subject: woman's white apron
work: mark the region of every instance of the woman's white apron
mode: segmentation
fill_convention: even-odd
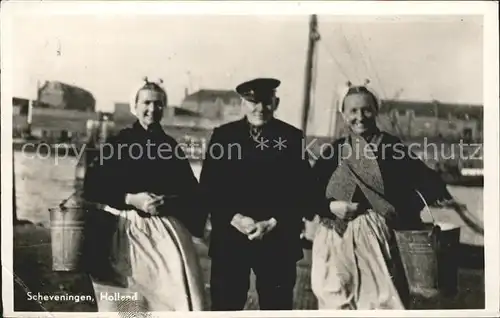
[[[122,211],[106,206],[102,209],[119,217],[118,226],[113,238],[113,246],[110,259],[112,266],[117,273],[125,278],[128,284],[126,288],[108,285],[93,281],[99,311],[127,312],[136,311],[197,311],[205,309],[204,288],[202,273],[191,234],[176,218],[155,216],[143,218],[134,210]]]

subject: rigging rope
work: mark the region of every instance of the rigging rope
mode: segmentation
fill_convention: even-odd
[[[351,79],[349,75],[347,75],[347,72],[346,72],[341,64],[324,41],[320,41],[320,42],[323,46],[325,50],[331,58],[335,63],[337,67],[342,74],[345,78],[346,80],[350,80]]]
[[[379,76],[376,68],[375,67],[372,59],[368,49],[366,45],[364,36],[361,29],[358,26],[356,30],[359,34],[362,46],[366,50],[368,59],[367,60],[370,67],[373,70],[374,74],[379,86],[383,97],[387,98],[388,96],[385,91],[384,86]],[[360,53],[363,57],[362,51],[361,49]]]
[[[346,50],[347,48],[347,53],[349,56],[352,63],[355,77],[356,81],[360,82],[361,83],[362,82],[359,76],[358,71],[358,70],[351,46],[343,30],[342,25],[339,26],[340,34],[341,34],[345,44]]]
[[[359,44],[359,42],[357,42],[358,46],[358,51],[361,57],[361,60],[365,69],[365,74],[367,78],[371,78],[370,68],[369,68],[366,57],[365,56],[363,53],[363,49]],[[354,40],[354,35],[353,38]],[[369,56],[369,51],[368,54]]]

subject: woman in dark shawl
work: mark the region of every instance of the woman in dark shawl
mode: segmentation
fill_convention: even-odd
[[[153,82],[145,78],[143,83],[134,91],[130,102],[131,112],[137,119],[133,125],[124,129],[100,146],[98,157],[92,168],[87,170],[85,181],[85,199],[96,206],[86,219],[86,263],[94,288],[98,310],[102,312],[171,311],[199,311],[204,309],[205,303],[202,272],[192,239],[203,237],[204,218],[198,216],[199,208],[197,204],[198,182],[183,151],[175,140],[163,130],[161,123],[168,99],[161,81]]]
[[[366,85],[356,86],[349,85],[341,97],[339,106],[348,128],[348,135],[334,142],[327,147],[315,164],[314,169],[321,197],[317,212],[319,223],[313,241],[311,282],[313,291],[318,299],[320,309],[405,309],[408,305],[408,289],[393,236],[393,229],[416,229],[423,226],[419,213],[425,205],[424,200],[429,204],[454,200],[439,176],[429,168],[396,137],[380,130],[375,123],[380,100]]]

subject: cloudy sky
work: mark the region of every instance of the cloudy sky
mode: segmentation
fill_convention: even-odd
[[[58,80],[85,88],[94,94],[99,109],[112,110],[114,101],[127,101],[134,88],[144,75],[163,78],[172,104],[179,105],[187,88],[192,91],[202,88],[232,89],[240,82],[253,77],[272,76],[283,80],[279,91],[282,101],[278,114],[279,118],[299,126],[303,94],[308,25],[309,16],[174,16],[146,15],[98,16],[82,15],[64,16],[18,15],[13,20],[13,41],[12,45],[14,74],[13,83],[14,95],[35,98],[37,80]],[[378,17],[332,16],[318,15],[320,39],[317,49],[317,68],[312,131],[323,134],[327,128],[335,91],[348,79],[356,83],[368,77],[381,95],[390,99],[399,93],[399,98],[424,100],[435,99],[445,102],[482,103],[482,68],[483,52],[482,18],[473,16],[390,16]]]

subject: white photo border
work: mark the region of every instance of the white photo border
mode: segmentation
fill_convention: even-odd
[[[279,317],[418,317],[422,316],[459,317],[498,316],[500,295],[499,280],[500,263],[499,258],[500,225],[499,212],[499,100],[498,2],[484,1],[457,2],[445,1],[404,1],[400,2],[350,1],[328,2],[285,1],[281,2],[263,1],[227,1],[222,2],[200,1],[138,2],[130,1],[102,2],[64,1],[23,2],[19,1],[9,1],[1,4],[1,99],[2,104],[1,117],[1,155],[2,163],[1,204],[2,218],[1,227],[2,285],[3,309],[7,317],[32,317],[34,313],[13,311],[13,278],[11,269],[13,268],[12,190],[12,108],[6,106],[12,104],[12,79],[11,59],[14,52],[10,51],[13,17],[18,14],[97,14],[101,15],[118,14],[143,14],[168,15],[177,14],[218,15],[222,14],[247,15],[304,15],[316,13],[339,15],[482,15],[484,20],[484,59],[483,63],[484,105],[484,206],[488,211],[484,213],[485,234],[484,238],[485,258],[485,310],[369,311],[327,311],[323,310],[303,311],[256,311],[222,312],[157,313],[153,316],[177,317]],[[52,313],[36,312],[37,317],[102,317],[104,313]]]

